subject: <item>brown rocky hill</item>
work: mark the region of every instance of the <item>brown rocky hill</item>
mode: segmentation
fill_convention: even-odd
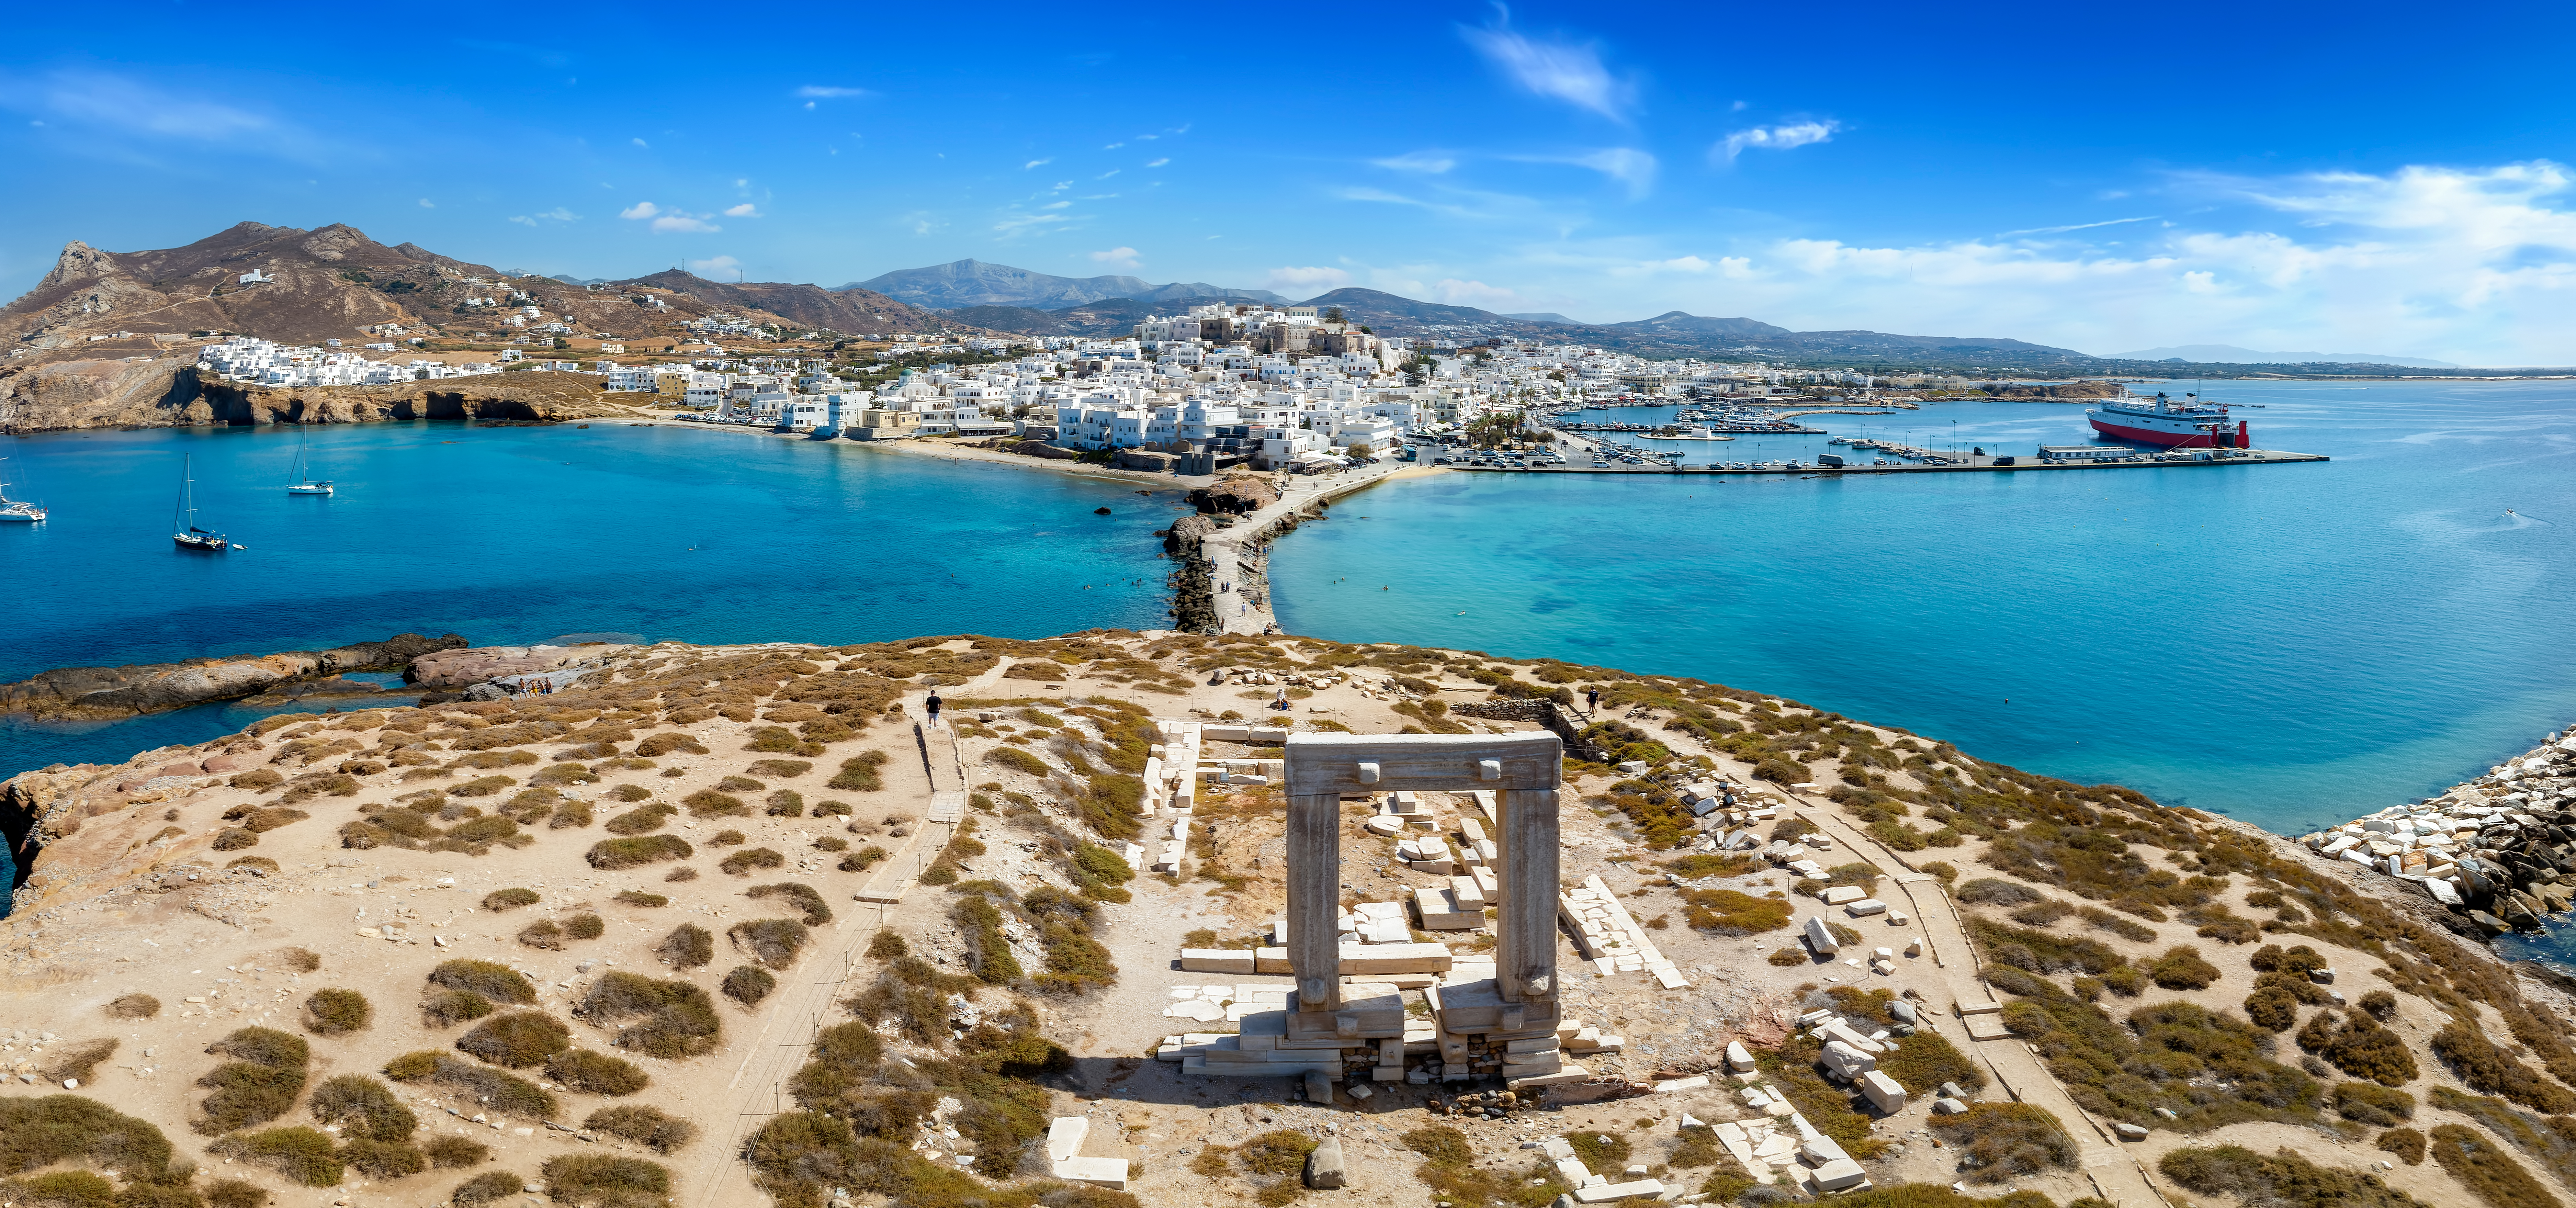
[[[940,317],[868,291],[828,292],[809,285],[715,283],[676,270],[633,281],[587,287],[535,276],[518,277],[406,243],[387,247],[344,223],[308,230],[245,222],[181,248],[113,253],[74,240],[38,286],[0,310],[0,337],[9,341],[13,366],[105,355],[136,356],[169,350],[197,332],[231,332],[289,343],[368,339],[368,329],[398,323],[403,335],[471,341],[513,331],[500,323],[512,306],[532,304],[584,335],[679,342],[683,322],[724,311],[752,323],[841,332],[926,331],[959,326]],[[255,271],[269,279],[245,285],[240,278]]]
[[[895,332],[915,333],[962,329],[968,325],[867,289],[826,290],[810,284],[767,282],[724,283],[709,280],[675,269],[611,284],[621,288],[650,287],[744,312],[778,315],[800,325],[848,334]]]
[[[0,433],[136,427],[185,427],[272,423],[357,423],[431,418],[552,422],[639,416],[633,402],[652,396],[606,392],[600,378],[581,374],[511,373],[411,381],[379,386],[301,387],[251,385],[200,377],[193,358],[77,359],[0,371]]]

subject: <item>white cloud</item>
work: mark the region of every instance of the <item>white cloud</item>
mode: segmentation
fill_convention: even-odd
[[[739,261],[733,256],[722,255],[707,259],[693,259],[685,262],[689,271],[702,278],[715,281],[742,281],[745,275]]]
[[[1264,285],[1272,290],[1320,293],[1347,285],[1351,280],[1351,274],[1339,268],[1311,266],[1307,267],[1283,267],[1270,270]]]
[[[1658,169],[1658,161],[1651,153],[1631,148],[1611,148],[1572,158],[1571,162],[1595,170],[1625,185],[1631,199],[1643,198],[1651,191]]]
[[[877,93],[863,88],[832,86],[806,85],[797,89],[794,95],[800,98],[819,99],[853,99],[874,97]]]
[[[1392,170],[1436,175],[1449,172],[1458,162],[1454,155],[1444,152],[1425,150],[1369,161],[1376,166]]]
[[[1826,142],[1840,129],[1840,122],[1832,120],[1811,121],[1766,127],[1756,127],[1731,133],[1713,146],[1710,153],[1712,161],[1731,162],[1747,149],[1785,150]]]
[[[1120,174],[1121,169],[1113,169],[1095,177],[1094,180],[1105,180]]]
[[[436,208],[435,203],[426,197],[418,199],[418,205],[423,208]]]
[[[1103,150],[1115,150],[1123,148],[1126,144],[1123,142],[1115,142],[1104,146]]]
[[[58,144],[81,155],[150,163],[160,151],[192,152],[213,149],[307,162],[329,159],[374,158],[372,150],[335,145],[296,123],[242,106],[207,100],[199,90],[170,91],[136,78],[109,73],[72,70],[31,78],[0,77],[0,107],[31,114],[30,128],[73,132]]]
[[[1634,99],[1634,84],[1613,77],[1592,46],[1530,39],[1498,23],[1495,27],[1460,29],[1461,36],[1475,49],[1527,91],[1554,98],[1622,122]]]
[[[726,209],[722,212],[727,216],[736,217],[763,217],[757,212],[754,204],[746,202]]]
[[[644,201],[620,211],[619,217],[630,220],[649,220],[649,228],[656,233],[712,233],[722,229],[706,221],[707,215],[694,215],[676,209],[666,210],[649,201]]]
[[[508,221],[534,227],[539,225],[534,218],[524,215],[515,215],[508,218]]]
[[[636,137],[631,139],[631,144],[639,148],[649,149],[649,144],[642,137]]]
[[[1171,162],[1169,156],[1148,161],[1144,166],[1148,168],[1158,168],[1166,165]]]
[[[1436,287],[1441,301],[1455,305],[1464,305],[1490,309],[1496,306],[1521,303],[1521,295],[1511,289],[1488,285],[1481,281],[1452,279],[1441,280]]]
[[[552,210],[539,213],[536,217],[553,219],[559,221],[577,221],[580,216],[571,212],[567,208],[559,206]]]
[[[1024,170],[1030,170],[1053,162],[1053,157],[1028,160],[1024,165]]]
[[[1121,246],[1113,249],[1090,252],[1088,258],[1097,263],[1106,264],[1130,269],[1137,267],[1139,253],[1132,247]]]
[[[1033,214],[1014,213],[1005,215],[994,224],[993,230],[1004,237],[1011,238],[1029,234],[1042,235],[1055,228],[1072,220],[1073,216],[1058,212],[1042,212]]]

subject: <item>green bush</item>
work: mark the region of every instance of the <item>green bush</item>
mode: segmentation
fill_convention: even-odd
[[[685,970],[701,967],[711,962],[714,954],[713,935],[695,923],[684,923],[667,935],[655,949],[656,954],[676,968]]]
[[[2244,1001],[2243,1008],[2248,1019],[2256,1026],[2272,1032],[2285,1031],[2297,1022],[2299,1000],[2288,991],[2278,986],[2260,986]]]
[[[650,1078],[639,1068],[625,1060],[579,1048],[568,1048],[551,1054],[546,1061],[545,1071],[554,1082],[577,1091],[604,1096],[622,1096],[636,1093],[649,1086]]]
[[[2090,1113],[2148,1127],[2169,1127],[2195,1133],[2250,1119],[2313,1125],[2322,1093],[2314,1078],[2267,1058],[2265,1034],[2233,1016],[2179,1001],[2140,1007],[2129,1014],[2126,1027],[2098,1008],[2034,978],[2039,994],[2006,1004],[2002,1018],[2006,1028],[2032,1045],[2078,1105]]]
[[[669,905],[669,897],[635,890],[626,890],[618,893],[612,900],[620,904],[645,908],[657,908]]]
[[[2442,1168],[2473,1191],[2492,1208],[2558,1208],[2560,1201],[2505,1150],[2474,1130],[2455,1124],[2442,1124],[2429,1129],[2429,1154]]]
[[[2201,958],[2196,949],[2190,946],[2176,946],[2147,966],[2146,973],[2158,985],[2166,989],[2183,990],[2203,989],[2218,980],[2221,974],[2217,968]]]
[[[768,869],[783,866],[786,862],[782,854],[772,849],[763,847],[746,849],[732,854],[719,863],[720,870],[732,875],[743,876],[756,869]]]
[[[880,791],[884,787],[878,769],[890,759],[883,751],[870,750],[857,757],[843,761],[838,772],[827,782],[827,787],[838,790],[862,792]]]
[[[2435,1055],[2471,1090],[2499,1096],[2545,1114],[2560,1115],[2576,1111],[2576,1096],[2497,1047],[2474,1025],[2454,1020],[2437,1033],[2430,1044]]]
[[[442,990],[430,995],[423,1003],[423,1012],[426,1025],[434,1028],[450,1026],[484,1017],[494,1010],[493,1004],[478,994],[461,990]]]
[[[532,923],[517,933],[517,942],[527,946],[550,950],[560,950],[563,946],[565,931],[562,925],[550,919],[542,919]]]
[[[688,858],[694,854],[694,847],[675,835],[655,834],[603,841],[593,845],[585,857],[592,867],[604,870],[617,870],[662,861]]]
[[[310,1050],[302,1039],[273,1029],[253,1027],[236,1030],[206,1050],[236,1059],[217,1066],[197,1082],[213,1091],[201,1104],[203,1118],[193,1124],[201,1132],[218,1135],[284,1116],[304,1087]]]
[[[2159,1161],[2158,1168],[2172,1182],[2199,1194],[2233,1196],[2243,1203],[2290,1208],[2426,1208],[2419,1201],[2386,1185],[2377,1175],[2359,1170],[2318,1166],[2286,1147],[2268,1158],[2237,1145],[2187,1148],[2170,1151]]]
[[[428,1081],[455,1089],[490,1110],[541,1120],[553,1117],[558,1107],[553,1095],[531,1082],[500,1070],[474,1065],[438,1051],[418,1051],[395,1058],[384,1067],[384,1074],[391,1080],[404,1083]]]
[[[558,1203],[619,1208],[662,1203],[670,1188],[669,1170],[653,1162],[640,1159],[597,1154],[569,1154],[548,1159],[539,1167],[547,1195]]]
[[[615,1045],[666,1059],[702,1054],[715,1048],[721,1033],[721,1021],[707,992],[688,982],[656,980],[621,971],[608,973],[594,983],[584,1001],[584,1016],[607,1027],[641,1016],[641,1020],[620,1028]]]
[[[2391,1128],[2381,1133],[2373,1143],[2376,1148],[2396,1155],[2408,1165],[2420,1165],[2427,1154],[2427,1140],[2423,1132],[2410,1128]]]
[[[1613,1133],[1582,1129],[1572,1129],[1565,1133],[1563,1138],[1587,1167],[1599,1172],[1616,1172],[1626,1167],[1632,1148],[1625,1139]]]
[[[500,1014],[480,1022],[457,1040],[454,1047],[489,1063],[515,1069],[537,1065],[570,1046],[568,1026],[537,1010]]]
[[[209,1208],[262,1208],[270,1202],[270,1194],[256,1184],[244,1180],[224,1178],[209,1183],[204,1190],[204,1199]]]
[[[1931,1118],[1930,1127],[1946,1145],[1960,1152],[1958,1168],[1969,1183],[1993,1183],[2040,1174],[2050,1169],[2074,1169],[2079,1149],[2053,1113],[2032,1104],[1979,1102],[1971,1104],[1966,1112]]]
[[[775,990],[776,978],[767,971],[756,966],[738,966],[726,975],[720,986],[722,993],[747,1007],[755,1007]]]
[[[2127,963],[2124,957],[2099,941],[2004,925],[1974,914],[1969,919],[1969,929],[1995,963],[2037,974],[2048,974],[2077,969],[2097,976]]]
[[[872,939],[865,953],[869,958],[882,961],[889,961],[908,955],[908,945],[901,935],[890,930],[879,930]]]
[[[468,1166],[478,1166],[492,1159],[492,1147],[477,1141],[469,1141],[462,1137],[433,1137],[420,1143],[420,1151],[429,1156],[429,1164],[443,1170],[453,1170]]]
[[[483,1205],[498,1203],[520,1194],[524,1185],[522,1177],[508,1172],[494,1171],[477,1175],[461,1184],[451,1193],[450,1202],[460,1208],[478,1208]]]
[[[77,1095],[56,1093],[43,1095],[0,1097],[0,1176],[13,1176],[61,1162],[82,1162],[123,1171],[130,1177],[158,1180],[170,1173],[173,1148],[160,1129],[143,1120],[121,1114],[92,1099]]]
[[[679,812],[676,808],[666,803],[653,802],[617,815],[603,824],[603,828],[613,834],[624,836],[642,835],[659,829]]]
[[[325,1081],[315,1090],[307,1105],[312,1116],[323,1125],[338,1125],[345,1137],[360,1137],[386,1143],[407,1142],[418,1126],[417,1118],[383,1083],[362,1075],[340,1075]]]
[[[809,927],[817,927],[829,924],[834,916],[820,892],[805,884],[789,882],[755,887],[745,891],[745,897],[757,900],[777,896],[786,897],[802,914],[802,922]]]
[[[738,950],[750,955],[756,961],[773,969],[783,969],[792,964],[808,939],[808,929],[803,923],[790,919],[764,919],[738,923],[728,929],[728,937]]]
[[[687,808],[691,815],[700,818],[749,815],[751,811],[748,805],[738,798],[710,789],[704,789],[683,798],[681,804]]]
[[[576,828],[589,826],[595,820],[591,806],[584,802],[567,800],[555,806],[548,818],[548,829]]]
[[[466,991],[495,1002],[513,1004],[530,1004],[536,1000],[535,987],[526,977],[500,963],[473,959],[453,959],[436,966],[426,979],[432,984],[450,989]]]
[[[2365,1014],[2356,1013],[2347,1017],[2341,1026],[2319,1052],[2319,1056],[2346,1074],[2375,1081],[2387,1087],[2402,1086],[2418,1077],[2418,1067],[2402,1038]]]
[[[564,920],[564,928],[570,938],[581,940],[596,939],[605,933],[605,921],[598,914],[586,913],[579,913]]]
[[[207,1147],[212,1154],[270,1168],[291,1180],[311,1187],[329,1187],[339,1183],[345,1170],[330,1136],[317,1130],[298,1126],[222,1137]]]
[[[667,1154],[690,1143],[699,1134],[696,1126],[685,1120],[649,1106],[619,1105],[593,1111],[583,1124],[584,1129],[604,1133],[644,1145],[658,1153]]]
[[[1699,890],[1684,889],[1680,892],[1686,921],[1692,928],[1725,936],[1742,936],[1780,929],[1790,924],[1793,910],[1786,900],[1759,898],[1732,890],[1719,889]]]
[[[984,983],[1000,985],[1019,980],[1024,974],[1011,949],[1003,929],[1001,910],[983,896],[972,895],[961,898],[951,911],[952,917],[959,925],[966,944],[968,968]]]
[[[344,1141],[335,1157],[349,1168],[376,1179],[388,1180],[419,1173],[428,1169],[430,1163],[426,1154],[410,1145],[360,1138]]]
[[[2412,1119],[2416,1105],[2413,1096],[2404,1091],[2367,1082],[2346,1081],[2335,1085],[2332,1094],[2334,1107],[2343,1118],[2378,1127],[2387,1127]]]

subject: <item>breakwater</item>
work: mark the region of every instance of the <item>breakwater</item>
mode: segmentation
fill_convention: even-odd
[[[2414,883],[2441,904],[2463,914],[2490,935],[2507,929],[2538,930],[2547,916],[2567,911],[2576,900],[2576,739],[2563,730],[2550,733],[2542,744],[2434,798],[2382,810],[2300,840],[2316,852]]]

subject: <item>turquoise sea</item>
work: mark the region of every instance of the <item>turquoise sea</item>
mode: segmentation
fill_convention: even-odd
[[[785,640],[845,643],[953,631],[1038,637],[1096,626],[1148,627],[1168,623],[1157,530],[1186,508],[1175,490],[1146,495],[1119,481],[917,456],[843,442],[813,442],[670,425],[506,426],[422,422],[314,428],[307,433],[315,477],[336,480],[334,497],[285,495],[299,441],[296,430],[243,428],[41,435],[0,441],[11,496],[35,498],[53,510],[43,525],[0,525],[0,573],[12,622],[0,628],[0,683],[52,668],[328,647],[407,631],[461,634],[477,644],[520,644],[579,634],[709,642]],[[260,711],[221,705],[110,724],[52,725],[0,718],[0,776],[57,762],[121,760],[138,750],[232,732]],[[180,551],[168,539],[185,454],[193,458],[200,523],[249,548],[216,556]]]
[[[1955,741],[1970,753],[2078,781],[2111,781],[2291,834],[2449,787],[2576,718],[2576,383],[2318,383],[2222,384],[2213,397],[2246,405],[2256,447],[2331,454],[2332,463],[1839,478],[1460,474],[1392,483],[1351,499],[1277,544],[1270,567],[1284,629],[1343,639],[1391,640],[1705,677]],[[1900,415],[1815,417],[1834,432],[1922,433],[1919,442],[2007,453],[2088,438],[2081,405],[1994,402],[1938,404]],[[1764,457],[1834,452],[1821,436],[1764,439]]]

